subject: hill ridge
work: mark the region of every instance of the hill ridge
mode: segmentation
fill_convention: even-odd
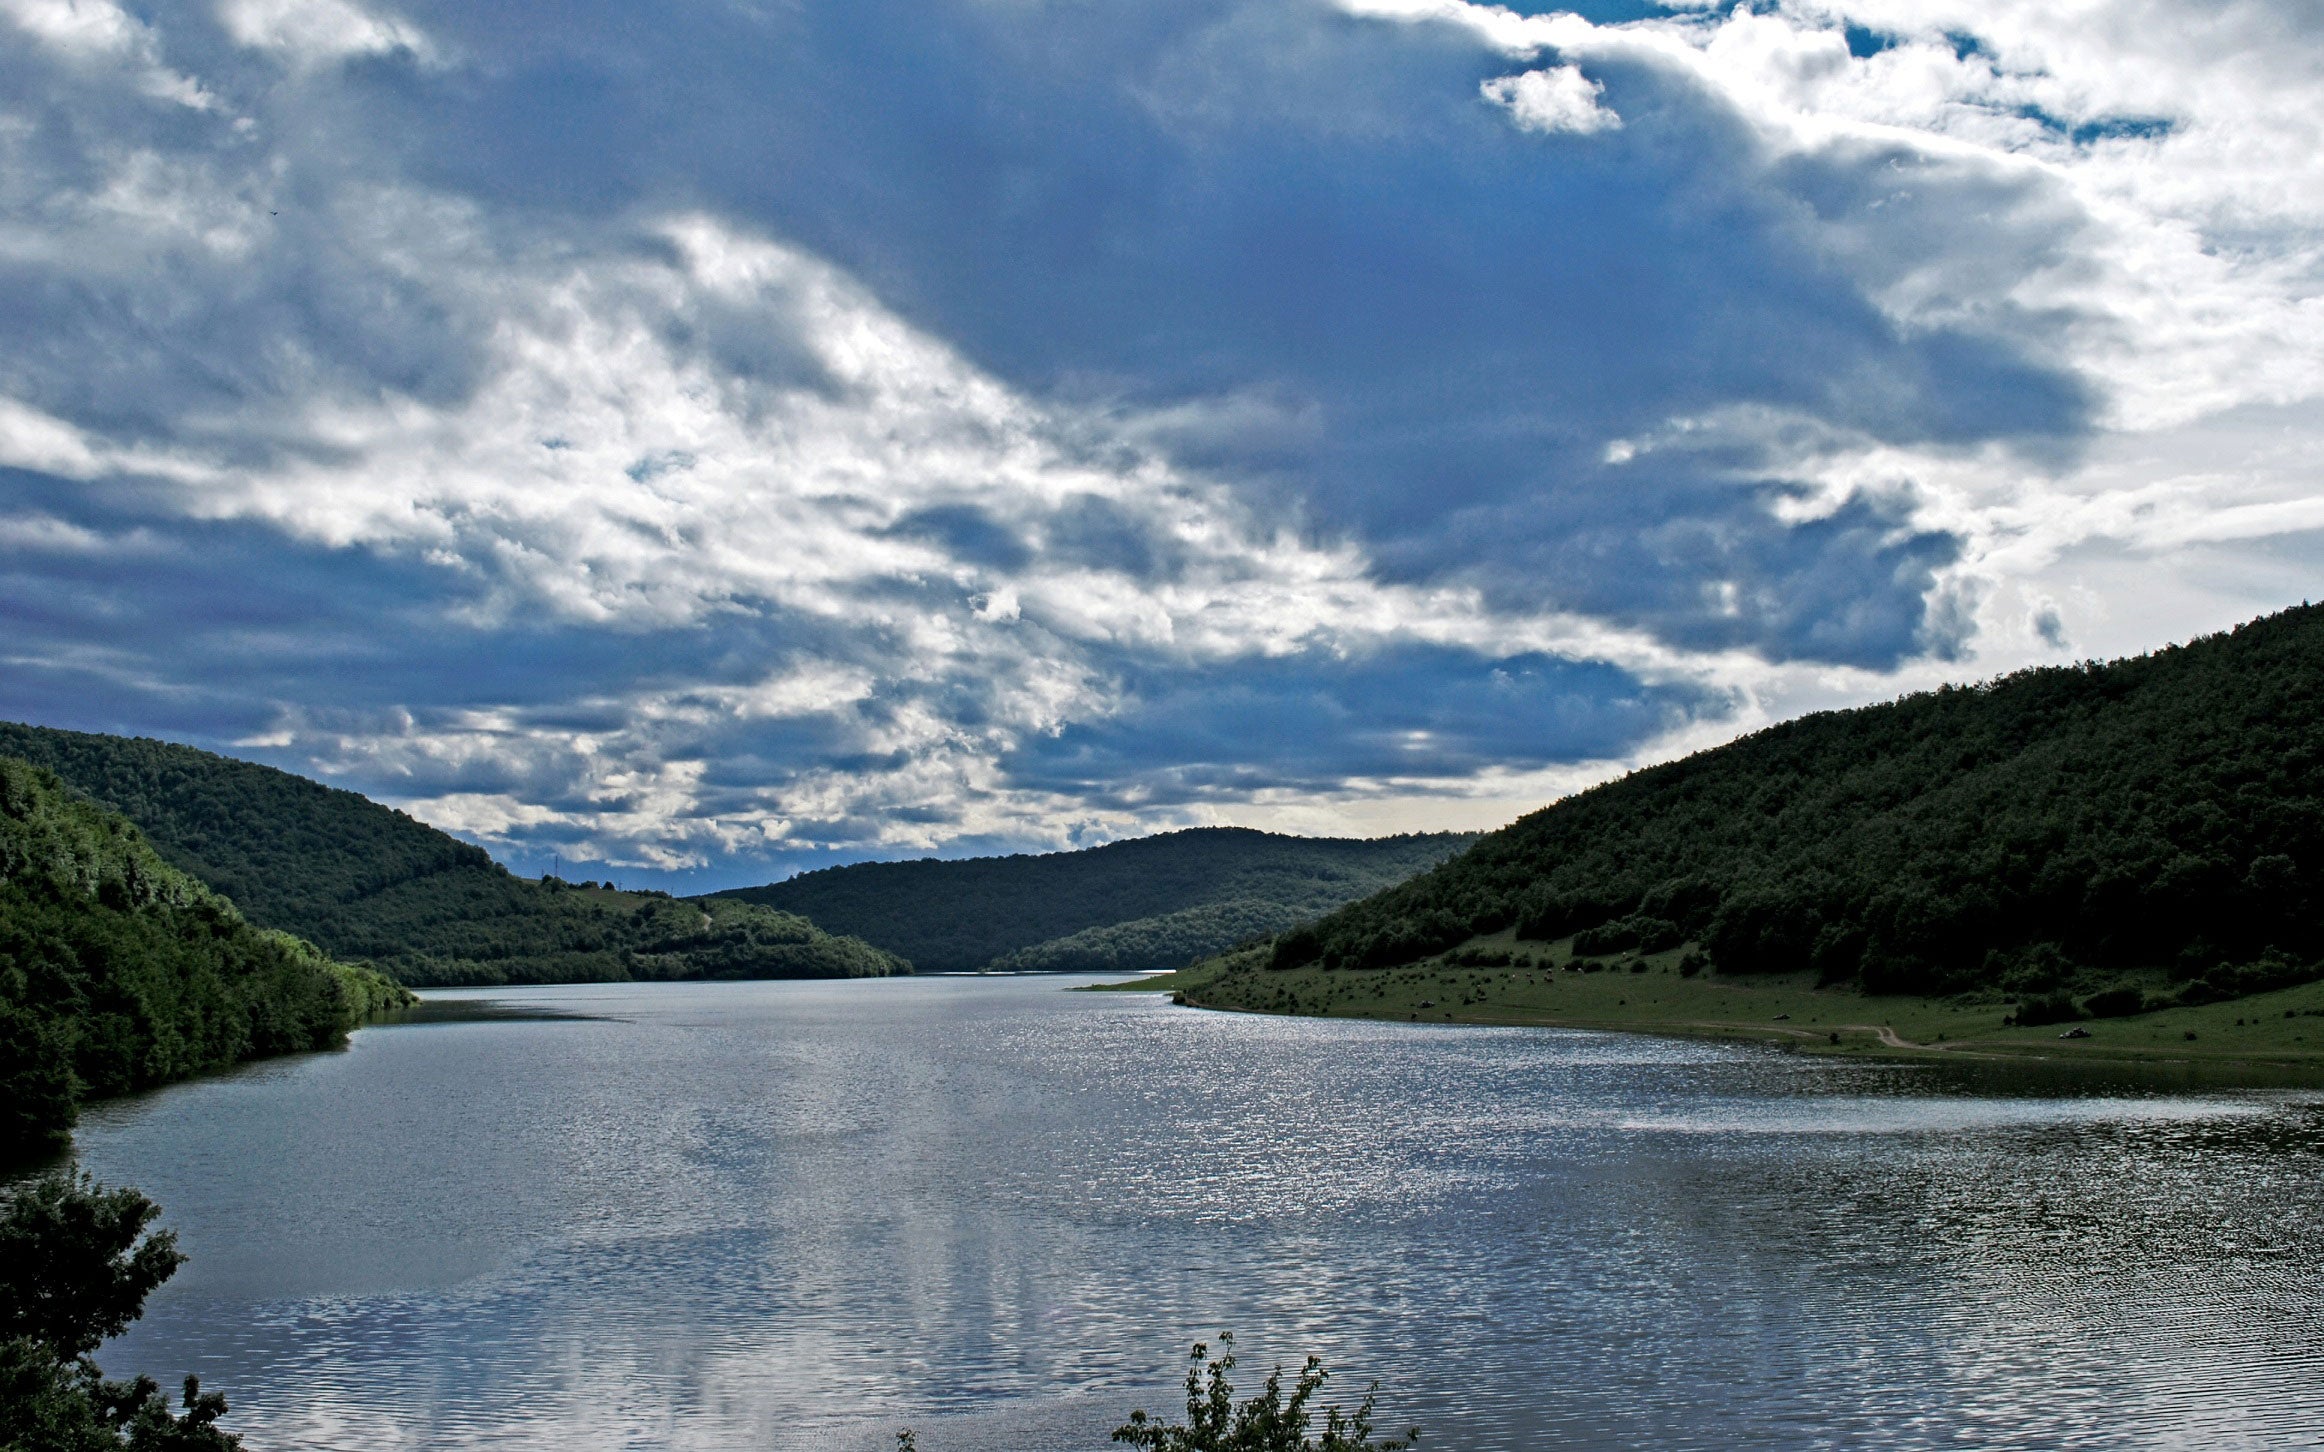
[[[909,963],[861,941],[827,933],[805,918],[737,902],[709,908],[668,896],[516,877],[479,848],[362,795],[268,766],[149,737],[127,737],[0,722],[0,750],[37,762],[141,826],[162,858],[233,900],[250,921],[299,933],[340,958],[373,962],[413,986],[662,978],[879,976],[910,971]]]
[[[0,1161],[16,1162],[59,1148],[81,1101],[140,1090],[268,1055],[333,1046],[369,1012],[410,1002],[410,995],[374,971],[332,961],[306,940],[253,925],[228,901],[161,858],[134,824],[76,792],[52,772],[18,758],[0,756]]]
[[[1821,980],[1884,992],[2058,995],[2140,975],[2189,1002],[2324,973],[2324,929],[2314,914],[2324,873],[2324,607],[2301,606],[2192,641],[2115,661],[2044,667],[1783,722],[1677,761],[1640,770],[1529,814],[1438,868],[1277,937],[1269,962],[1359,969],[1415,961],[1492,930],[1545,941],[1582,933],[1600,952],[1696,941],[1719,972],[1744,973],[1813,968]]]
[[[1262,932],[1273,931],[1401,879],[1474,841],[1474,833],[1418,833],[1368,839],[1304,837],[1236,826],[1206,826],[1129,838],[1088,848],[951,859],[928,857],[816,869],[776,883],[712,894],[792,910],[910,957],[925,971],[1104,971],[1172,967]],[[1266,914],[1253,914],[1251,903],[1270,904]],[[1085,935],[1111,930],[1102,943]]]

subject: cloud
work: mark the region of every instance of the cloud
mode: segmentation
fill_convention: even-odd
[[[218,13],[226,32],[241,45],[272,52],[301,67],[342,62],[355,57],[404,53],[423,60],[438,60],[437,49],[425,34],[407,22],[371,12],[346,0],[223,0]]]
[[[78,68],[112,72],[145,97],[203,110],[214,104],[214,98],[192,79],[162,64],[157,36],[148,25],[106,0],[0,0],[0,20]]]
[[[1449,646],[1401,644],[1346,657],[1302,655],[1172,676],[1151,669],[1132,674],[1108,714],[1032,740],[1004,760],[1011,779],[1083,801],[1133,809],[1281,794],[1342,793],[1353,781],[1421,788],[1495,768],[1520,770],[1609,758],[1691,720],[1722,716],[1730,704],[1689,683],[1652,685],[1619,668],[1531,652],[1499,657]]]
[[[1489,79],[1480,85],[1484,97],[1507,108],[1514,122],[1523,129],[1546,133],[1569,132],[1582,134],[1619,128],[1621,119],[1598,103],[1604,87],[1587,79],[1573,66],[1562,66]]]
[[[225,742],[386,795],[506,850],[745,877],[836,855],[1078,840],[1199,820],[1466,826],[1578,781],[1806,707],[2217,624],[2294,589],[2315,536],[2324,307],[2315,37],[2279,6],[1851,0],[1528,15],[1449,0],[1226,0],[1082,10],[981,5],[570,6],[557,26],[496,6],[231,3],[138,15],[99,3],[1,2],[0,205],[0,689],[20,716]]]

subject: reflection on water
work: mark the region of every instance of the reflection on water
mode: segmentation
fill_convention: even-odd
[[[377,1011],[363,1021],[366,1028],[379,1028],[471,1022],[556,1021],[601,1017],[556,1004],[448,993],[428,996],[411,1005]]]
[[[932,1450],[1096,1448],[1131,1405],[1168,1409],[1187,1342],[1235,1327],[1251,1372],[1315,1349],[1350,1382],[1384,1381],[1388,1425],[1421,1424],[1435,1448],[2283,1447],[2324,1441],[2324,1110],[2296,1092],[2143,1093],[2121,1085],[2002,1094],[1952,1073],[1791,1057],[1766,1050],[1552,1031],[1287,1020],[1167,1008],[1155,996],[1066,994],[1055,979],[604,986],[435,995],[438,1005],[490,999],[523,1011],[364,1031],[347,1053],[284,1061],[92,1112],[79,1136],[88,1167],[159,1198],[195,1259],[104,1362],[113,1373],[198,1374],[228,1392],[254,1448],[887,1448],[905,1424]]]

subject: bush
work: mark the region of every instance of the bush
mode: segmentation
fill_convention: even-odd
[[[1660,952],[1683,941],[1683,934],[1677,924],[1667,919],[1640,914],[1636,914],[1578,933],[1574,940],[1574,952],[1586,954],[1612,953],[1634,948],[1647,953]]]
[[[2120,985],[2092,995],[2082,1002],[2082,1012],[2093,1018],[2123,1017],[2142,1013],[2149,1006],[2144,994],[2136,986]]]
[[[2059,994],[2028,998],[2022,1001],[2016,1014],[2017,1023],[2024,1026],[2038,1026],[2075,1021],[2083,1016],[2069,995]]]
[[[1399,1452],[1416,1444],[1418,1432],[1380,1442],[1371,1441],[1376,1382],[1351,1416],[1336,1406],[1327,1408],[1320,1438],[1313,1436],[1310,1403],[1329,1377],[1318,1357],[1308,1357],[1288,1397],[1284,1393],[1280,1366],[1268,1377],[1260,1394],[1236,1406],[1227,1374],[1235,1364],[1232,1333],[1221,1333],[1221,1355],[1213,1362],[1204,1343],[1194,1344],[1185,1383],[1187,1421],[1179,1426],[1152,1421],[1141,1409],[1111,1435],[1114,1441],[1154,1452],[1355,1452],[1359,1449]]]
[[[2074,971],[2074,964],[2054,942],[2037,942],[2013,951],[1990,950],[1986,956],[1984,973],[2006,992],[2025,994],[2047,994],[2056,992],[2067,983]]]
[[[183,1415],[174,1415],[156,1383],[145,1376],[126,1382],[105,1380],[90,1353],[141,1316],[144,1302],[184,1261],[168,1231],[147,1231],[159,1208],[132,1189],[106,1189],[89,1177],[53,1172],[16,1185],[0,1210],[0,1421],[8,1448],[36,1452],[234,1452],[242,1443],[214,1425],[228,1408],[223,1396],[201,1393],[197,1379],[186,1377],[182,1390]]]

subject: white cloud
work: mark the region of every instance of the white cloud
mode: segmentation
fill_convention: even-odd
[[[1465,585],[1384,581],[1365,551],[1184,462],[1217,438],[1313,441],[1329,411],[1249,378],[1142,413],[1048,400],[1011,386],[834,265],[735,217],[671,209],[543,230],[468,197],[297,155],[296,114],[236,133],[204,85],[167,68],[151,27],[101,0],[0,0],[0,18],[77,78],[195,107],[193,142],[97,124],[81,172],[49,174],[23,97],[0,103],[0,258],[27,297],[84,294],[109,332],[44,376],[29,345],[0,367],[0,465],[139,491],[181,517],[246,523],[434,571],[470,631],[593,629],[607,642],[735,628],[741,657],[687,680],[647,671],[561,699],[370,712],[293,702],[253,741],[381,783],[429,818],[501,842],[552,833],[609,859],[668,867],[776,845],[932,849],[957,836],[1115,835],[1229,810],[1139,816],[1013,785],[1001,763],[1015,745],[1119,709],[1125,659],[1176,666],[1360,653],[1402,640],[1613,661],[1650,682],[1688,681],[1735,703],[1736,714],[1645,745],[1627,761],[1348,782],[1339,792],[1250,795],[1239,819],[1308,830],[1486,824],[1636,760],[1659,759],[1773,718],[1962,675],[1959,662],[1915,662],[1894,675],[1691,650],[1600,619],[1503,611]],[[2152,641],[2230,620],[2297,573],[2260,557],[2324,532],[2324,51],[2288,8],[2124,0],[1724,5],[1621,26],[1437,0],[1348,0],[1374,19],[1466,28],[1507,65],[1481,92],[1519,128],[1641,144],[1651,113],[1609,108],[1641,71],[1701,90],[1749,131],[1741,178],[1904,337],[1946,329],[2001,339],[2090,383],[2104,430],[2078,453],[1871,439],[1800,407],[1689,405],[1601,449],[1639,475],[1675,455],[1732,459],[1736,487],[1795,481],[1778,517],[1804,527],[1867,495],[1917,501],[1905,528],[1943,528],[1964,546],[1935,589],[1979,620],[1977,671]],[[224,0],[217,13],[233,39],[310,75],[361,55],[450,53],[409,21],[339,0]],[[127,547],[106,531],[29,511],[0,518],[0,550],[90,554]],[[1067,543],[1092,510],[1151,557],[1140,565]],[[781,765],[740,783],[704,765],[739,738]],[[184,356],[207,390],[174,397],[133,370]],[[1843,22],[1888,38],[1876,55],[1851,54]],[[1734,580],[1705,579],[1704,595],[1739,609]]]
[[[149,32],[117,6],[101,0],[0,0],[0,13],[29,35],[61,51],[83,55],[113,56],[143,51],[149,41]]]
[[[222,0],[218,14],[227,31],[243,46],[275,52],[299,67],[338,63],[359,56],[405,52],[423,61],[439,61],[440,52],[423,31],[406,20],[368,10],[346,0]]]
[[[1620,118],[1598,102],[1604,88],[1571,66],[1560,66],[1484,81],[1480,88],[1486,98],[1508,109],[1517,126],[1535,132],[1584,134],[1620,128]]]
[[[1443,0],[1342,0],[1352,14],[1467,28],[1510,57],[1643,66],[1701,88],[1750,121],[1773,165],[1794,157],[1829,165],[1833,175],[1889,178],[1842,206],[1800,207],[1802,229],[1903,328],[1993,328],[2090,382],[2106,432],[2079,459],[2032,459],[2006,449],[1895,448],[1837,437],[1810,419],[1673,418],[1655,437],[1610,443],[1610,462],[1689,439],[1749,437],[1765,470],[1815,481],[1828,501],[1872,480],[1908,481],[1925,501],[1921,519],[1967,538],[1971,553],[1955,573],[2001,588],[1982,617],[1987,661],[2002,665],[2053,653],[2052,632],[2024,630],[2013,582],[2091,544],[2146,553],[2166,570],[2173,552],[2196,542],[2293,538],[2319,528],[2324,486],[2316,467],[2324,434],[2324,28],[2302,7],[2116,0],[2060,5],[2028,0],[1809,0],[1748,8],[1713,2],[1661,19],[1606,25]],[[1511,105],[1531,71],[1487,83],[1489,96]],[[1879,38],[1875,54],[1852,55],[1844,24]],[[2075,592],[2062,587],[2045,609],[2072,612]],[[2234,423],[2264,414],[2266,429]]]
[[[16,400],[0,396],[0,465],[52,473],[69,478],[89,479],[105,469],[99,451],[76,426]]]
[[[485,222],[426,199],[379,193],[349,222],[435,289],[435,306],[487,322],[475,387],[446,404],[310,376],[308,391],[158,452],[113,444],[30,408],[0,400],[0,458],[80,479],[131,473],[169,483],[187,516],[261,522],[321,545],[421,560],[477,587],[466,623],[478,631],[570,624],[631,635],[766,619],[806,641],[732,684],[653,685],[556,705],[360,717],[290,708],[259,740],[370,782],[437,782],[477,773],[524,782],[524,790],[423,792],[397,798],[430,819],[493,841],[553,831],[601,860],[668,869],[769,845],[927,850],[958,834],[1022,834],[1029,822],[1071,820],[1115,835],[1137,820],[1008,784],[1000,761],[1023,742],[1115,709],[1114,656],[1217,663],[1418,640],[1503,652],[1535,649],[1613,659],[1667,679],[1704,666],[1645,637],[1580,618],[1496,616],[1469,590],[1380,584],[1352,545],[1303,539],[1254,515],[1225,487],[1138,445],[1085,446],[1107,423],[1035,405],[896,318],[845,275],[803,253],[702,214],[671,217],[647,229],[658,247],[497,247]],[[846,766],[799,765],[758,786],[710,792],[686,743],[775,721],[812,722]],[[1083,559],[1046,542],[1094,500],[1170,563],[1156,570]],[[1027,547],[985,559],[916,524],[964,509]],[[720,348],[777,358],[752,378],[721,365]],[[1350,797],[1415,791],[1418,778],[1357,786]],[[272,462],[245,463],[257,438]]]
[[[152,29],[108,0],[0,0],[0,18],[56,53],[82,63],[117,67],[131,78],[136,89],[147,96],[196,109],[209,109],[215,101],[196,81],[163,65]]]

